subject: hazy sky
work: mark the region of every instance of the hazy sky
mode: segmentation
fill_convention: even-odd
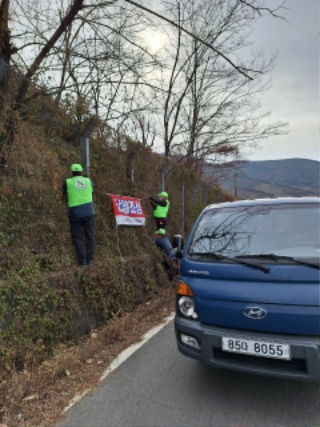
[[[267,18],[259,22],[254,31],[254,38],[256,46],[261,46],[266,53],[278,52],[277,64],[272,73],[272,88],[262,96],[262,107],[272,113],[271,119],[288,122],[289,135],[273,137],[260,144],[261,148],[246,156],[251,160],[260,160],[294,158],[306,158],[320,161],[319,134],[319,53],[318,49],[319,5],[319,0],[287,0],[286,9],[282,13],[288,22]],[[271,6],[275,4],[276,0],[266,0],[266,5]]]
[[[319,130],[319,43],[318,35],[319,27],[319,0],[286,0],[285,9],[278,12],[287,20],[273,18],[269,15],[258,21],[252,35],[253,48],[263,50],[267,55],[278,54],[276,66],[272,72],[272,80],[270,89],[262,95],[261,100],[262,108],[261,112],[271,112],[270,121],[275,122],[280,121],[288,123],[288,134],[269,138],[260,143],[254,151],[243,153],[245,158],[252,160],[260,160],[298,158],[306,158],[320,161]],[[265,6],[272,8],[280,5],[283,0],[265,0]],[[158,2],[154,0],[149,0],[149,4],[153,9],[157,9]]]

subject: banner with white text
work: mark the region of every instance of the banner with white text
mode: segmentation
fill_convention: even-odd
[[[117,225],[136,226],[145,226],[145,216],[141,204],[141,200],[136,198],[125,196],[113,195],[109,195],[112,201],[114,213],[116,220]]]

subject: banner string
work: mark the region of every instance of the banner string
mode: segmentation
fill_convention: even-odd
[[[108,196],[115,196],[121,198],[134,198],[141,201],[149,199],[149,197],[140,198],[135,196],[131,196],[117,195],[113,193],[109,193],[98,191],[97,192],[103,193]]]

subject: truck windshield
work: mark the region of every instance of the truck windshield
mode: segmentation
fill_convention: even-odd
[[[268,254],[272,254],[312,260],[319,263],[320,249],[320,212],[318,203],[298,204],[282,204],[211,208],[205,211],[196,228],[188,251],[188,255],[213,252],[218,255],[232,257],[241,257]]]

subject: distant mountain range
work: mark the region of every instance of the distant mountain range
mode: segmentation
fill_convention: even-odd
[[[295,159],[259,161],[250,161],[239,164],[236,169],[230,169],[227,177],[217,179],[221,187],[225,190],[235,195],[237,199],[248,199],[272,197],[283,197],[320,196],[320,162],[313,160],[294,158]]]

